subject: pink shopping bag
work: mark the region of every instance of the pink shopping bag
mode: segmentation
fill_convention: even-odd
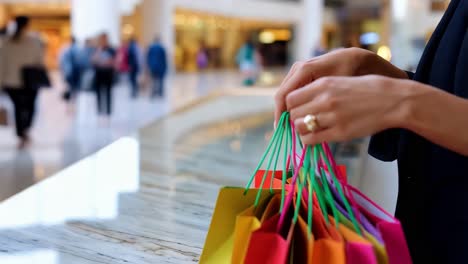
[[[353,186],[348,185],[348,189],[354,200],[357,204],[360,211],[368,217],[368,219],[376,225],[381,235],[384,242],[390,264],[411,264],[412,262],[411,258],[403,230],[400,222],[395,218],[375,203]]]

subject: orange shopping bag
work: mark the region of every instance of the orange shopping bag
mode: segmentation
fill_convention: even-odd
[[[337,264],[346,264],[345,246],[343,238],[336,229],[331,222],[328,226],[322,213],[318,207],[314,206],[313,228],[313,232],[316,239],[313,252],[312,263]]]

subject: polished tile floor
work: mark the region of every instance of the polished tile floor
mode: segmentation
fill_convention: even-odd
[[[233,71],[213,72],[198,74],[178,74],[169,77],[166,84],[166,98],[151,100],[148,96],[149,91],[143,90],[141,96],[135,100],[130,99],[128,83],[124,80],[115,87],[113,93],[113,115],[109,121],[100,119],[96,113],[95,93],[83,92],[79,95],[73,114],[61,98],[63,90],[59,75],[54,74],[55,88],[41,91],[37,104],[37,114],[32,133],[33,143],[30,148],[20,151],[16,149],[17,140],[14,134],[12,125],[0,128],[0,201],[37,182],[52,175],[60,170],[93,153],[119,138],[133,133],[138,129],[173,110],[177,109],[213,92],[240,87],[241,83],[241,77],[239,73]],[[10,101],[2,95],[0,103],[10,109],[12,115]],[[272,79],[271,75],[266,74],[266,79]],[[273,78],[281,78],[276,73]]]

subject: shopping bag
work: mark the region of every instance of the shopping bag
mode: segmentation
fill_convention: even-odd
[[[288,262],[289,258],[289,251],[291,242],[294,232],[296,222],[293,219],[292,215],[295,210],[293,210],[294,206],[292,206],[295,192],[291,190],[285,203],[280,202],[281,214],[277,214],[263,222],[259,230],[256,231],[252,234],[245,259],[246,264],[268,263],[271,264],[284,264]],[[294,186],[298,178],[300,169],[303,164],[306,151],[303,149],[300,161],[298,166],[295,166],[295,170],[291,185]],[[296,152],[295,146],[293,146],[293,153]],[[293,136],[293,143],[295,139]],[[300,198],[300,191],[298,196]]]
[[[281,189],[282,187],[282,183],[283,171],[269,171],[267,174],[266,179],[265,181],[262,189]],[[261,188],[260,186],[265,172],[264,170],[259,170],[255,175],[253,188]],[[341,176],[345,179],[346,179],[346,166],[344,165],[339,165],[337,166],[341,172]],[[290,183],[290,178],[287,179],[289,179],[286,183]],[[275,178],[271,179],[272,175]],[[273,184],[270,183],[273,182]],[[285,187],[288,188],[288,186]]]
[[[220,189],[210,226],[205,243],[202,254],[200,258],[200,263],[211,263],[215,264],[230,263],[231,260],[234,242],[234,233],[236,217],[238,215],[254,204],[257,194],[257,190],[252,190],[245,194],[245,189],[234,187],[225,187]],[[267,198],[271,195],[269,190],[260,190],[261,196],[261,201]]]
[[[346,264],[360,264],[364,263],[369,264],[377,264],[377,260],[372,244],[365,238],[360,236],[350,228],[340,223],[339,227],[339,231],[344,238],[346,242],[345,250],[346,254]]]
[[[348,187],[353,198],[357,203],[360,209],[372,222],[376,224],[377,228],[381,234],[383,240],[390,264],[411,264],[412,262],[407,244],[401,224],[399,221],[383,209],[354,187],[349,185]]]
[[[345,250],[347,263],[371,263],[388,264],[388,258],[385,249],[382,243],[381,243],[365,230],[361,237],[355,232],[353,223],[349,220],[349,216],[345,209],[338,203],[334,204],[338,208],[339,231],[346,242]],[[330,222],[334,223],[335,219],[330,216]],[[315,206],[318,206],[315,198],[314,200]],[[365,225],[370,225],[367,221]]]
[[[298,220],[295,226],[294,233],[291,246],[291,263],[298,264],[305,264],[312,263],[313,259],[312,258],[313,254],[315,237],[314,237],[313,233],[309,233],[307,224],[304,220],[302,216],[299,216]]]
[[[263,186],[261,187],[262,180],[265,173],[265,170],[260,170],[256,172],[254,182],[254,188],[271,189],[269,188],[277,189],[281,189],[282,187],[282,183],[283,171],[268,171],[266,177],[265,181]]]
[[[272,197],[267,197],[259,206],[255,207],[253,205],[238,215],[237,214],[234,232],[234,242],[232,254],[231,263],[236,264],[236,263],[243,264],[245,256],[252,232],[260,228],[261,224],[261,220],[267,207],[270,203]],[[276,198],[273,202],[272,206],[268,207],[269,211],[265,213],[271,214],[272,212],[279,213],[279,203],[275,202]]]
[[[38,90],[41,88],[50,88],[51,86],[51,82],[48,75],[47,69],[43,66],[26,66],[21,69],[21,76],[23,84],[23,87],[25,87],[25,89],[34,90]]]
[[[356,188],[348,184],[347,183],[345,177],[340,177],[340,184],[346,192],[346,196],[352,203],[354,208],[358,211],[356,215],[360,216],[360,212],[375,224],[385,247],[385,253],[389,264],[401,264],[412,263],[403,230],[399,221],[363,194]],[[333,170],[338,174],[341,172],[336,169],[336,165],[331,155],[327,144],[325,142],[322,146],[325,154],[331,164],[327,164],[328,167],[334,168]],[[378,247],[376,247],[379,259],[379,263],[386,263],[386,260]],[[337,192],[335,192],[335,196],[338,197]]]
[[[276,192],[270,200],[263,214],[261,219],[261,223],[265,222],[266,221],[276,215],[280,211],[281,201],[281,195],[280,195],[277,190]]]
[[[347,199],[342,190],[338,191],[335,189],[342,188],[340,179],[345,180],[342,176],[343,171],[339,171],[338,166],[333,162],[331,167],[330,157],[326,156],[321,146],[314,148],[314,163],[318,166],[317,170],[312,170],[311,173],[316,173],[319,179],[320,185],[324,187],[325,195],[323,196],[329,205],[333,216],[329,215],[329,223],[328,229],[332,237],[336,237],[337,230],[345,241],[346,263],[368,263],[377,264],[377,259],[372,245],[363,232],[362,227],[355,218],[356,212],[344,199]],[[321,205],[314,198],[314,208],[317,208]],[[344,203],[346,210],[341,207]],[[340,178],[334,176],[334,174],[338,174]],[[333,174],[333,178],[328,175]],[[324,169],[324,163],[327,165]],[[338,204],[337,200],[341,201]],[[340,192],[338,195],[336,192]]]
[[[343,238],[335,228],[333,221],[328,224],[326,222],[324,216],[319,207],[315,203],[313,213],[313,220],[312,231],[314,235],[316,240],[314,244],[314,247],[312,259],[312,263],[335,264],[346,264],[345,244]]]
[[[350,218],[349,211],[344,209],[345,205],[343,198],[347,198],[352,205],[352,212],[353,212],[363,228],[363,236],[372,244],[373,250],[379,264],[388,264],[389,260],[388,255],[383,243],[383,239],[380,232],[367,218],[360,210],[354,198],[350,193],[350,185],[347,184],[346,177],[342,175],[343,171],[339,169],[331,154],[328,144],[324,143],[319,148],[326,159],[320,162],[321,167],[326,167],[325,177],[332,187],[330,190],[335,200],[337,209],[340,213],[340,222],[345,224],[349,228],[353,230],[356,226],[349,220]],[[337,183],[339,184],[343,190],[345,195],[343,196],[339,194]],[[331,174],[336,173],[337,182],[333,182]]]
[[[278,233],[277,228],[281,216],[277,214],[264,222],[260,229],[252,233],[244,263],[249,264],[267,263],[272,264],[284,264],[288,262],[289,250],[294,228],[294,224],[290,221],[286,221],[286,222]]]
[[[362,227],[364,228],[363,233],[364,238],[369,242],[372,247],[374,255],[378,264],[388,264],[388,256],[385,248],[383,244],[383,240],[381,237],[380,233],[369,221],[366,216],[365,216],[360,213],[360,219]],[[348,214],[344,208],[338,203],[336,205],[339,211],[339,215],[340,221],[345,227],[352,230],[354,227],[349,218]],[[335,197],[338,197],[337,191],[332,189],[335,193],[334,194]],[[338,201],[341,198],[337,198]]]

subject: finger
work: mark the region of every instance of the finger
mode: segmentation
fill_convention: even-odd
[[[275,112],[274,116],[275,116],[274,127],[276,130],[277,125],[282,114],[286,109],[285,104],[281,102],[276,102]]]
[[[296,90],[289,93],[286,99],[286,105],[289,110],[298,106],[306,103],[315,99],[319,95],[325,91],[332,88],[332,87],[336,86],[337,82],[340,77],[324,77],[318,79],[304,87]]]
[[[306,85],[310,83],[314,80],[311,68],[311,66],[304,63],[298,63],[295,68],[294,72],[284,81],[281,87],[279,93],[278,91],[276,100],[281,102],[286,105],[286,96],[293,91]]]
[[[335,142],[340,141],[339,136],[339,135],[334,128],[328,128],[330,129],[326,129],[312,133],[300,136],[302,143],[306,145],[311,145],[311,146],[323,143],[324,142]]]
[[[280,87],[280,88],[275,96],[275,105],[276,103],[275,112],[275,127],[278,122],[283,112],[287,110],[286,107],[285,98],[289,91],[288,92],[283,84],[287,83],[290,79],[295,73],[300,66],[302,62],[297,62],[295,63],[294,63],[291,69],[283,81]]]
[[[293,75],[294,74],[301,63],[302,62],[297,62],[293,64],[290,70],[286,76],[283,80],[280,86],[283,86]]]
[[[299,105],[294,108],[289,108],[290,115],[292,120],[296,120],[296,119],[304,117],[307,115],[316,115],[322,113],[328,112],[334,110],[329,106],[330,104],[330,100],[328,95],[326,94],[320,94],[314,98],[305,102],[304,104]]]
[[[300,118],[304,118],[307,115],[315,115],[321,112],[323,112],[320,106],[320,103],[316,101],[312,100],[304,104],[292,109],[290,109],[290,112],[291,120],[295,120]]]
[[[336,120],[333,114],[329,113],[322,113],[314,115],[316,116],[317,127],[318,126],[316,131],[309,131],[306,124],[304,122],[304,118],[299,118],[294,120],[295,127],[299,134],[302,135],[306,135],[311,133],[315,133],[322,130],[328,129],[334,126],[336,122]]]

